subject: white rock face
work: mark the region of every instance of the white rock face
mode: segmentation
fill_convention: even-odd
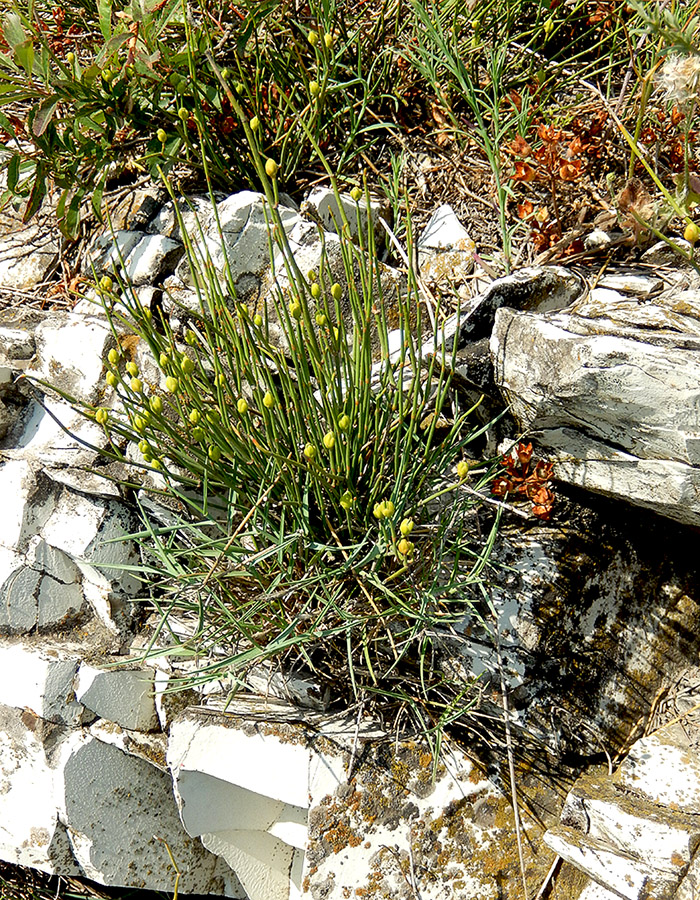
[[[106,320],[69,314],[63,319],[48,319],[37,326],[35,334],[37,356],[28,373],[34,377],[55,386],[77,400],[87,403],[97,403],[103,394],[103,361],[114,340]]]
[[[695,752],[678,744],[662,732],[646,737],[635,743],[616,774],[616,784],[656,804],[696,814],[700,813],[700,760]]]
[[[189,835],[200,836],[204,845],[224,858],[236,873],[251,900],[286,900],[300,895],[302,863],[307,831],[306,818],[309,801],[309,750],[301,743],[283,742],[278,738],[257,733],[248,734],[239,729],[187,716],[176,721],[171,728],[168,756],[182,820]]]
[[[50,763],[45,744],[56,729],[29,711],[0,705],[0,776],[2,783],[0,794],[0,858],[13,863],[63,875],[81,875],[81,870],[73,857],[65,827],[58,819],[55,773]]]
[[[84,707],[75,700],[74,682],[79,662],[78,654],[49,647],[42,649],[16,639],[11,642],[4,640],[0,643],[0,705],[30,710],[32,714],[46,721],[76,726],[92,715],[85,716]]]
[[[562,826],[546,832],[544,842],[566,860],[592,877],[602,887],[597,891],[591,888],[581,896],[606,897],[605,891],[633,900],[690,898],[697,871],[697,852],[700,845],[700,826],[697,814],[700,801],[700,764],[696,752],[688,748],[684,731],[676,733],[664,729],[636,742],[614,776],[591,775],[580,777],[567,797],[561,816]]]
[[[190,236],[198,253],[206,260],[207,256],[216,270],[223,275],[226,259],[235,284],[246,278],[260,279],[269,265],[269,236],[271,216],[263,195],[249,191],[244,191],[232,195],[217,205],[217,210],[221,232],[220,236],[214,214],[199,223],[199,227],[190,232]],[[289,231],[299,219],[299,214],[294,210],[280,205],[279,210],[285,229]],[[177,267],[175,275],[187,286],[193,284],[188,261],[185,257]]]
[[[21,213],[5,207],[0,216],[0,285],[17,290],[30,291],[38,284],[43,282],[59,257],[61,241],[56,222],[50,210],[42,210],[31,222],[23,224]]]
[[[139,562],[133,542],[122,539],[137,528],[137,519],[123,504],[116,501],[105,501],[81,495],[67,489],[63,489],[50,516],[44,525],[42,533],[46,542],[63,551],[78,564],[83,576],[99,585],[104,585],[106,580],[113,590],[132,595],[138,591],[141,583],[123,567]]]
[[[154,683],[147,670],[131,671],[124,671],[116,669],[104,670],[82,662],[77,673],[75,688],[76,699],[99,717],[115,723],[126,729],[145,731],[152,731],[158,724],[154,699]]]
[[[136,245],[129,255],[126,261],[125,274],[132,284],[137,287],[156,284],[166,274],[173,270],[184,253],[183,243],[161,235],[145,235]]]
[[[423,230],[418,241],[418,254],[420,273],[423,280],[437,289],[444,288],[456,289],[465,300],[470,294],[467,280],[474,267],[474,255],[476,244],[461,223],[449,204],[442,204],[433,214]]]
[[[700,295],[689,291],[682,298],[677,291],[646,304],[608,289],[598,288],[566,310],[547,314],[500,309],[490,343],[496,378],[523,430],[537,433],[539,443],[552,451],[557,478],[647,507],[688,524],[700,524],[700,355]]]
[[[367,234],[368,207],[364,192],[357,202],[348,194],[340,194],[340,205],[333,190],[324,186],[318,186],[309,193],[302,208],[302,212],[311,211],[312,216],[321,223],[327,232],[339,233],[344,223],[340,213],[341,205],[347,219],[351,237],[358,237],[360,227],[365,235]],[[386,199],[371,197],[369,206],[376,244],[380,246],[386,242],[385,230],[378,219],[383,218],[390,226],[391,206]]]
[[[165,841],[182,873],[180,888],[186,893],[220,893],[235,897],[243,896],[234,878],[224,880],[216,857],[206,852],[199,841],[190,839],[180,825],[169,776],[147,762],[80,732],[73,732],[61,745],[56,774],[59,794],[59,818],[65,824],[73,854],[85,875],[100,883],[136,887],[152,886],[159,890],[173,890],[176,874],[169,862]]]

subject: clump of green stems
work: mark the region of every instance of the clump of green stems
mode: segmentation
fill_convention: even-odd
[[[191,312],[184,340],[178,340],[165,321],[156,321],[128,284],[102,278],[99,289],[117,344],[105,361],[107,385],[115,390],[114,402],[83,411],[103,426],[109,439],[108,454],[131,462],[138,447],[142,467],[164,476],[162,488],[181,503],[178,521],[163,528],[144,514],[145,528],[138,534],[145,560],[142,572],[161,617],[149,653],[169,653],[198,659],[197,669],[181,681],[182,687],[223,677],[241,680],[248,666],[267,658],[306,669],[346,700],[371,691],[413,708],[425,733],[438,729],[473,701],[468,685],[454,683],[439,669],[440,646],[469,608],[496,534],[495,524],[483,539],[473,536],[465,518],[492,477],[489,465],[480,466],[464,490],[470,467],[463,457],[485,428],[471,423],[473,404],[465,407],[451,384],[457,341],[440,344],[425,326],[423,304],[413,272],[390,296],[386,294],[370,216],[362,220],[356,243],[349,239],[347,218],[338,229],[345,283],[332,280],[325,256],[316,272],[301,274],[290,249],[277,205],[277,166],[262,156],[256,133],[240,110],[269,213],[270,259],[284,259],[284,276],[272,288],[266,304],[252,309],[238,299],[227,263],[222,278],[196,240],[185,239],[200,310]],[[158,383],[148,384],[134,361],[117,349],[124,330],[139,337],[160,369]],[[401,344],[390,352],[389,316],[398,322]],[[190,624],[186,636],[171,624],[184,618]]]

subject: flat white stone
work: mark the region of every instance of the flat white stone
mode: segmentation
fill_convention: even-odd
[[[597,283],[599,287],[627,293],[631,293],[637,296],[644,297],[648,296],[662,289],[664,284],[662,279],[654,276],[641,274],[629,273],[623,274],[604,274]]]
[[[123,567],[138,563],[139,558],[133,543],[123,538],[137,529],[137,520],[134,514],[119,502],[84,496],[64,488],[61,492],[54,510],[44,525],[42,532],[44,539],[53,546],[63,551],[79,564],[84,576],[99,583],[106,578],[113,588],[127,594],[135,594],[140,587],[140,582]]]
[[[265,797],[301,808],[308,808],[309,772],[310,752],[304,745],[283,741],[276,737],[259,733],[249,735],[237,728],[208,722],[206,715],[199,719],[193,716],[179,719],[171,726],[168,759],[176,783],[185,771],[203,773]]]
[[[230,196],[217,205],[218,225],[213,215],[201,224],[201,234],[196,229],[190,236],[201,262],[208,259],[218,272],[224,273],[226,259],[235,284],[247,276],[261,277],[270,264],[269,237],[271,218],[264,195],[250,191],[242,191]],[[285,230],[289,232],[300,219],[299,212],[280,205],[279,211]],[[176,274],[182,283],[188,286],[193,283],[188,261],[185,257],[177,267]]]
[[[88,270],[93,267],[96,274],[110,273],[121,266],[121,261],[126,259],[135,247],[144,236],[144,232],[132,230],[118,230],[113,234],[107,231],[98,237],[91,248],[88,263]]]
[[[7,450],[7,457],[25,460],[42,467],[56,481],[56,474],[62,470],[64,479],[72,476],[75,480],[75,488],[84,490],[91,482],[91,475],[82,471],[75,472],[75,468],[93,465],[99,450],[108,443],[104,430],[77,412],[67,403],[46,397],[42,403],[31,401],[23,421],[22,431],[14,441],[14,447]],[[100,491],[115,493],[116,489],[102,478]],[[81,441],[98,449],[92,450]]]
[[[231,831],[202,835],[202,843],[210,850],[222,856],[236,873],[250,900],[296,900],[302,896],[302,877],[303,853],[267,833],[258,831]]]
[[[681,523],[695,526],[700,525],[700,468],[673,460],[645,459],[612,447],[602,441],[593,439],[571,428],[544,429],[537,435],[540,442],[547,447],[548,457],[554,464],[555,478],[613,498],[619,498],[635,505],[650,509]]]
[[[33,466],[27,460],[8,460],[0,465],[0,494],[3,504],[3,514],[0,518],[0,546],[13,550],[24,551],[29,541],[43,526],[54,507],[54,498],[45,479],[37,479]]]
[[[673,877],[678,878],[682,868],[688,865],[700,843],[700,825],[691,817],[663,807],[645,802],[627,792],[616,789],[607,778],[588,778],[584,777],[575,784],[565,802],[561,817],[570,826],[579,811],[586,813],[586,831],[589,837],[607,844],[613,851],[640,859],[646,864]]]
[[[84,875],[102,884],[173,892],[176,875],[168,856],[167,845],[181,873],[179,888],[185,893],[209,894],[214,893],[237,897],[245,896],[232,872],[224,881],[217,858],[205,850],[199,841],[188,837],[180,822],[169,776],[144,760],[128,754],[87,734],[77,731],[67,737],[61,747],[57,765],[59,781],[59,817],[66,826],[73,853]]]
[[[82,662],[78,670],[75,691],[77,700],[101,718],[115,723],[126,729],[145,731],[153,730],[158,724],[154,700],[153,675],[147,670],[100,669]]]
[[[30,360],[35,351],[35,346],[33,332],[20,328],[15,328],[0,326],[0,360],[4,361],[25,360]]]
[[[543,839],[545,844],[564,859],[625,900],[644,900],[650,896],[672,897],[671,891],[674,881],[668,878],[639,860],[615,853],[608,846],[570,829],[557,828],[546,832]]]
[[[423,250],[427,249],[438,250],[459,250],[471,252],[475,249],[475,244],[468,232],[461,223],[449,204],[441,204],[433,214],[423,230],[418,242],[418,249]]]
[[[661,732],[641,739],[635,743],[616,773],[615,782],[625,788],[657,804],[692,814],[700,814],[700,758],[691,750],[680,746]]]
[[[80,582],[80,573],[77,567],[66,553],[50,545],[37,535],[31,542],[27,555],[27,561],[34,568],[65,584],[74,584]]]
[[[54,730],[30,711],[0,705],[0,858],[11,863],[65,876],[79,876],[81,872],[73,857],[65,828],[58,818],[54,770],[50,764],[45,741]]]
[[[74,699],[74,681],[79,659],[70,653],[61,653],[54,649],[40,649],[18,641],[10,642],[0,641],[0,704],[21,709],[28,709],[35,715],[48,721],[70,725],[78,725],[84,720],[84,707]]]
[[[53,628],[72,624],[87,606],[81,585],[76,583],[66,584],[48,575],[41,577],[37,598],[37,613],[36,624],[41,629]]]
[[[577,900],[619,900],[620,896],[617,892],[612,891],[595,881],[589,881],[579,896]]]
[[[114,340],[107,322],[96,318],[68,314],[64,318],[48,319],[38,325],[35,332],[36,347],[37,351],[35,359],[27,373],[55,387],[79,401],[89,404],[99,402],[103,395],[104,359]]]
[[[145,235],[133,249],[126,260],[126,275],[134,286],[152,285],[174,270],[179,260],[184,255],[184,247],[180,242],[164,236],[157,235]]]
[[[357,202],[348,193],[339,194],[340,204],[333,190],[323,185],[312,189],[301,207],[303,211],[310,208],[327,232],[339,233],[343,225],[340,209],[342,207],[348,222],[350,234],[353,238],[358,237],[360,227],[367,239],[368,206],[364,192]],[[386,199],[371,196],[369,206],[375,241],[378,247],[385,242],[386,236],[385,231],[379,220],[381,218],[389,222],[392,208]]]
[[[5,633],[26,633],[32,630],[37,623],[38,611],[38,595],[42,574],[26,565],[23,558],[11,551],[0,549],[0,564],[5,568],[10,564],[16,566],[0,585],[0,632]]]

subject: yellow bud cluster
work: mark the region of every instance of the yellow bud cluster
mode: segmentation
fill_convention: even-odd
[[[395,509],[394,503],[390,500],[384,500],[374,505],[373,511],[373,515],[379,520],[393,516]]]
[[[397,545],[397,550],[400,556],[405,558],[409,558],[412,556],[415,549],[415,546],[413,542],[409,541],[405,538],[402,538]]]
[[[456,468],[456,472],[461,481],[464,481],[468,477],[469,471],[469,463],[463,460],[457,464]]]

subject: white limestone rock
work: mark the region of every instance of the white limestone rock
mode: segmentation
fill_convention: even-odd
[[[286,900],[300,895],[302,862],[306,833],[306,813],[309,801],[309,773],[310,751],[301,741],[284,741],[274,735],[237,728],[230,721],[199,717],[191,713],[176,720],[171,727],[168,756],[182,821],[189,834],[201,836],[204,845],[222,856],[235,871],[251,900]]]
[[[144,235],[128,256],[125,266],[125,273],[130,282],[136,287],[156,284],[166,275],[173,271],[184,253],[183,243],[161,235]]]
[[[672,878],[637,859],[615,852],[605,843],[566,828],[559,827],[547,831],[544,837],[545,844],[565,860],[625,900],[646,900],[650,897],[660,900],[672,900],[680,878],[680,870],[676,878]]]
[[[82,590],[78,569],[63,553],[48,546],[37,535],[29,540],[26,554],[0,546],[0,633],[28,633],[36,627],[42,629],[62,627],[76,623],[86,611],[86,603]]]
[[[595,881],[589,881],[580,894],[577,900],[620,900],[619,893],[608,890],[607,888]]]
[[[37,474],[33,466],[26,460],[10,460],[0,463],[0,495],[3,501],[3,514],[0,518],[0,547],[21,552],[26,550],[30,540],[44,525],[55,508],[55,497],[50,482],[43,476]]]
[[[49,209],[44,208],[28,223],[23,223],[21,212],[6,205],[0,214],[0,286],[27,292],[44,281],[59,259],[61,239],[55,218]]]
[[[339,233],[343,225],[343,221],[340,212],[341,205],[348,222],[350,234],[354,239],[358,236],[360,228],[367,235],[368,205],[364,192],[357,202],[348,193],[339,194],[340,204],[333,190],[324,186],[318,186],[310,191],[301,208],[302,214],[308,215],[323,226],[324,230],[328,232]],[[370,196],[369,210],[374,231],[375,242],[377,246],[382,246],[386,240],[386,233],[379,220],[383,219],[391,226],[391,206],[388,199]]]
[[[637,272],[627,272],[623,273],[604,273],[597,282],[597,287],[632,294],[638,297],[647,298],[663,289],[664,283],[662,279],[658,277]]]
[[[615,781],[621,788],[656,804],[696,815],[700,813],[700,758],[693,750],[679,745],[671,737],[661,731],[641,739],[635,743],[616,773]]]
[[[99,719],[87,726],[90,734],[103,742],[116,747],[127,754],[132,755],[144,760],[164,772],[168,771],[166,763],[167,736],[159,732],[144,732],[125,729],[113,722]]]
[[[81,724],[90,714],[86,717],[84,707],[75,700],[74,681],[79,661],[77,654],[48,645],[43,648],[15,639],[11,643],[6,639],[0,641],[0,704],[21,709],[28,709],[35,715],[47,721],[73,726]]]
[[[27,460],[43,470],[52,481],[102,496],[118,496],[118,486],[83,469],[94,465],[98,455],[97,449],[106,446],[107,438],[103,429],[77,412],[66,402],[46,397],[41,401],[31,400],[11,431],[7,443],[11,445],[4,452],[7,458]]]
[[[688,865],[700,844],[700,825],[691,815],[675,806],[660,805],[636,794],[622,790],[606,775],[581,776],[567,797],[561,815],[561,823],[608,845],[613,851],[639,860],[672,878],[678,878],[682,869]],[[648,747],[640,753],[644,758],[651,755]],[[635,756],[640,752],[632,748]]]
[[[153,675],[149,670],[100,669],[83,662],[79,666],[75,688],[76,699],[99,717],[115,723],[126,729],[142,731],[151,731],[159,725],[155,709]]]
[[[145,232],[136,230],[122,230],[112,233],[106,232],[98,236],[91,247],[87,263],[87,272],[93,272],[98,276],[106,273],[111,274],[114,270],[119,268],[136,246],[145,237]]]
[[[178,210],[184,225],[184,229],[188,237],[193,240],[200,236],[200,228],[213,217],[213,205],[209,197],[199,196],[186,197],[178,198]],[[173,200],[168,200],[160,209],[152,219],[147,228],[148,233],[161,235],[182,242],[183,239]],[[225,200],[225,195],[219,194],[216,199]]]
[[[66,876],[79,876],[82,872],[73,857],[65,827],[58,819],[55,773],[51,763],[51,747],[61,735],[61,730],[37,717],[31,710],[0,705],[0,859],[15,864],[35,868],[48,873]]]
[[[214,214],[199,223],[201,234],[196,232],[189,234],[197,252],[204,260],[208,257],[217,273],[223,274],[226,258],[235,286],[241,285],[241,293],[246,293],[246,282],[259,283],[270,262],[269,244],[270,214],[264,195],[250,191],[242,191],[230,196],[217,205],[217,210],[221,232],[220,236]],[[281,205],[279,211],[285,230],[289,232],[300,217],[296,211]],[[184,258],[176,269],[177,278],[187,287],[193,284],[188,259]]]
[[[38,325],[35,332],[36,348],[36,357],[28,372],[31,376],[57,388],[69,396],[88,404],[100,402],[104,396],[104,359],[114,343],[114,338],[107,322],[98,318],[68,314],[64,316],[48,319]]]
[[[33,332],[25,329],[5,326],[0,326],[0,362],[7,364],[18,361],[29,361],[34,354],[35,346]]]
[[[537,433],[540,444],[554,452],[557,478],[646,506],[688,524],[700,523],[700,354],[700,295],[691,291],[681,298],[676,291],[647,304],[600,287],[565,310],[546,314],[499,309],[490,343],[496,378],[522,430]]]
[[[83,576],[98,585],[105,586],[105,582],[112,590],[132,597],[140,589],[140,582],[125,568],[138,563],[139,557],[134,543],[124,537],[138,529],[138,521],[132,511],[117,501],[105,501],[82,495],[64,488],[59,496],[54,509],[43,527],[42,534],[45,541],[54,547],[63,551],[78,564]]]
[[[61,745],[57,768],[59,795],[59,818],[65,824],[73,853],[84,875],[101,884],[172,892],[177,877],[168,856],[167,845],[181,872],[179,888],[183,893],[216,894],[243,898],[245,894],[233,874],[221,865],[217,857],[207,852],[198,840],[189,837],[180,824],[169,775],[144,760],[128,754],[83,732],[75,731]]]
[[[596,440],[571,428],[543,429],[538,434],[538,440],[547,450],[547,457],[553,462],[555,477],[560,480],[609,497],[622,499],[637,506],[646,508],[684,524],[696,526],[700,524],[700,468],[674,460],[641,458],[631,453],[620,450],[601,440]]]
[[[442,204],[433,214],[423,230],[418,241],[418,258],[421,277],[427,284],[431,284],[438,290],[445,287],[456,288],[464,300],[469,297],[468,279],[474,267],[474,256],[476,244],[459,220],[449,204]]]

